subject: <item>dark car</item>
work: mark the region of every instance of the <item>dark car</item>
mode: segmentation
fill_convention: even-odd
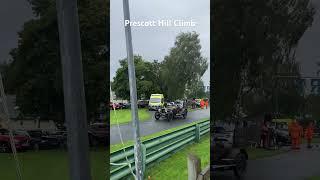
[[[95,124],[91,124],[88,128],[89,140],[90,146],[106,145],[107,143],[107,139],[109,134],[108,127],[106,123],[93,123]]]
[[[31,138],[31,140],[30,144],[32,148],[36,150],[41,149],[51,149],[58,148],[62,145],[62,141],[57,137],[54,135],[52,135],[48,132],[40,130],[28,130],[27,132]]]
[[[149,103],[149,101],[147,100],[139,100],[138,103],[138,108],[144,108],[148,107]]]
[[[27,150],[30,146],[30,137],[29,137],[25,135],[20,135],[14,132],[13,133],[13,138],[16,150],[21,151]],[[9,130],[5,129],[1,128],[3,129],[0,129],[0,152],[9,152],[12,150],[10,141]]]
[[[130,104],[128,103],[118,103],[118,108],[121,109],[129,109],[130,108]]]

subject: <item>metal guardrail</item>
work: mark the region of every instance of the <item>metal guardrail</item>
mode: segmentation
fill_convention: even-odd
[[[184,128],[176,130],[167,134],[162,135],[142,142],[144,162],[143,161],[144,167],[160,161],[168,157],[175,152],[183,147],[187,144],[193,142],[198,142],[202,136],[210,131],[210,120],[205,120],[193,125],[188,126]],[[135,168],[134,157],[134,146],[132,145],[114,152],[110,154],[110,180],[116,180],[124,178],[128,176],[131,172],[128,165],[128,160],[131,166],[133,172]]]

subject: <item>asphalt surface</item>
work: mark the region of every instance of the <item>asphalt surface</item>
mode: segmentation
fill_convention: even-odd
[[[306,180],[313,176],[320,176],[320,145],[311,149],[304,148],[303,146],[301,150],[293,151],[291,150],[287,153],[282,154],[275,156],[270,157],[257,160],[249,160],[246,174],[242,180]],[[216,172],[214,176],[214,180],[236,180],[232,172],[223,171],[225,172]]]
[[[173,121],[169,122],[165,120],[155,120],[154,117],[154,111],[151,111],[152,115],[152,119],[146,121],[140,122],[140,136],[144,136],[149,135],[154,133],[172,128],[186,124],[202,119],[211,117],[210,116],[210,109],[208,108],[209,109],[198,110],[190,112],[189,111],[186,119],[174,119]],[[120,125],[120,128],[123,141],[133,140],[133,136],[132,123],[127,123],[129,124],[124,124]],[[110,144],[116,144],[121,142],[119,133],[117,125],[113,125],[115,126],[110,127]]]

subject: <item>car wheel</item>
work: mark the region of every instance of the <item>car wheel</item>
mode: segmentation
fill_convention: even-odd
[[[37,143],[33,145],[33,150],[38,151],[39,151],[40,147],[39,149],[39,143],[38,145]]]
[[[161,115],[159,114],[161,113],[157,112],[155,114],[155,119],[158,120],[159,120]]]
[[[236,166],[234,168],[234,175],[239,179],[241,179],[246,171],[247,166],[247,162],[245,154],[241,153],[238,153],[235,158],[235,162]]]
[[[186,119],[187,115],[187,113],[186,111],[183,115],[183,119]]]
[[[9,148],[8,144],[4,143],[1,143],[0,146],[0,152],[3,153],[9,152]]]

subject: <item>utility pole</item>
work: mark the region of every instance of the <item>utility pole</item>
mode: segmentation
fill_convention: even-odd
[[[67,125],[69,162],[70,168],[70,180],[90,180],[91,178],[90,172],[89,151],[86,108],[82,66],[81,51],[78,14],[77,0],[57,0],[57,7],[59,31],[60,47],[61,60],[62,64],[63,83],[64,95],[65,117]]]
[[[132,117],[133,129],[135,145],[134,151],[135,163],[136,180],[143,180],[143,163],[142,148],[140,139],[139,122],[137,107],[137,101],[136,80],[134,62],[133,53],[132,40],[131,33],[131,29],[130,25],[125,25],[124,23],[125,29],[126,44],[127,56],[128,65],[129,79],[130,94],[131,108],[131,113]],[[128,0],[123,0],[123,1],[124,22],[127,20],[131,21],[130,20],[129,4]]]

